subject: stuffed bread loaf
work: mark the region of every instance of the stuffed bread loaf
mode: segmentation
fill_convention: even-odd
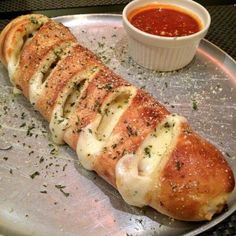
[[[70,31],[64,26],[42,15],[33,14],[18,17],[9,23],[1,33],[0,38],[0,60],[8,70],[10,79],[13,85],[19,88],[41,114],[49,121],[49,125],[54,141],[59,144],[65,142],[75,149],[81,163],[86,169],[95,171],[118,190],[126,202],[132,205],[140,207],[148,205],[160,212],[176,219],[190,221],[210,220],[215,213],[221,212],[234,188],[235,183],[233,173],[220,151],[193,131],[189,126],[185,118],[169,112],[151,96],[144,91],[128,83],[101,63],[97,57],[87,49],[79,45]]]

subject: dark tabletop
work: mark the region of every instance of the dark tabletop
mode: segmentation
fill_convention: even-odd
[[[55,16],[73,14],[96,13],[121,13],[125,5],[131,1],[127,0],[72,0],[68,1],[60,0],[57,1],[53,0],[0,0],[0,30],[13,18],[19,15],[30,13],[41,13],[51,17]],[[212,23],[206,38],[229,54],[232,57],[236,60],[236,0],[196,0],[206,7],[211,15]],[[204,233],[200,234],[200,236],[236,236],[236,212],[219,224]]]

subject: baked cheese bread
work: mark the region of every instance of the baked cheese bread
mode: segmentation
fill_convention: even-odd
[[[127,203],[138,207],[149,206],[164,214],[179,220],[192,221],[211,220],[214,214],[221,212],[234,188],[235,182],[233,173],[220,151],[214,146],[193,131],[184,117],[176,114],[172,114],[162,105],[142,89],[137,88],[123,79],[108,68],[90,51],[79,44],[68,28],[42,15],[32,14],[19,17],[10,22],[0,34],[0,58],[3,65],[7,68],[12,84],[22,91],[32,104],[44,117],[48,121],[53,140],[58,144],[68,143],[77,153],[80,161],[84,168],[95,171],[102,177],[116,188]]]

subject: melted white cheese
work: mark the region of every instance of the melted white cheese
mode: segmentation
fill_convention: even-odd
[[[78,90],[76,90],[76,85],[78,85],[86,80],[87,81],[91,79],[98,71],[98,68],[96,68],[92,67],[85,71],[85,72],[74,77],[67,86],[60,94],[58,98],[55,106],[53,110],[49,126],[52,136],[53,141],[58,144],[63,144],[64,142],[63,140],[64,134],[68,124],[68,120],[70,115],[74,110],[79,102],[83,92],[86,89],[88,82],[85,82],[84,86],[83,86]]]
[[[103,115],[96,132],[97,134],[98,139],[106,140],[110,135],[112,131],[118,122],[120,118],[125,111],[129,106],[132,100],[136,93],[136,88],[135,88],[131,86],[129,87],[122,87],[114,91],[112,95],[108,98],[104,105],[101,108],[101,112]]]
[[[70,42],[66,42],[64,43],[58,47],[52,49],[44,59],[42,59],[36,73],[33,75],[29,82],[29,99],[32,105],[36,104],[38,99],[44,88],[44,86],[47,86],[47,80],[54,68],[59,63],[61,59],[65,58],[70,52],[71,48],[76,44]],[[52,67],[53,63],[56,63],[56,65]]]
[[[146,196],[150,190],[152,181],[148,176],[140,176],[138,172],[138,163],[137,156],[132,154],[128,154],[124,156],[118,161],[118,162],[116,166],[116,183],[118,190],[122,196],[123,198],[128,204],[140,207],[147,205],[147,200]]]
[[[105,142],[101,140],[98,140],[95,133],[98,125],[102,116],[98,115],[94,122],[91,123],[81,131],[79,139],[77,143],[76,153],[77,153],[80,162],[85,169],[89,170],[93,170],[94,165],[96,160],[96,156],[101,152],[104,146]]]
[[[51,136],[54,143],[58,144],[62,144],[64,143],[63,139],[64,133],[68,123],[68,120],[61,115],[63,112],[62,108],[60,105],[56,105],[53,111],[53,113],[49,124],[49,128],[51,132]]]
[[[139,166],[140,174],[145,175],[149,175],[153,173],[153,172],[161,161],[163,157],[169,153],[172,149],[172,147],[179,133],[179,127],[181,123],[185,121],[185,118],[177,115],[169,115],[164,119],[162,123],[158,125],[154,131],[146,138],[136,154],[139,156]]]
[[[29,82],[29,99],[31,103],[31,104],[35,105],[42,91],[42,87],[43,83],[44,75],[49,69],[52,63],[56,60],[56,54],[55,56],[54,52],[50,52],[50,53],[41,63],[40,67],[39,67],[37,72],[33,75]]]
[[[13,87],[13,93],[15,96],[18,95],[22,94],[22,91],[16,87]]]
[[[167,158],[173,149],[179,134],[180,127],[181,123],[187,121],[183,117],[176,115],[169,115],[156,128],[150,135],[146,137],[136,154],[128,154],[122,157],[118,162],[116,168],[116,183],[118,190],[126,202],[132,205],[138,206],[142,206],[147,205],[148,198],[146,197],[148,192],[152,191],[154,180],[152,180],[152,176],[155,171],[158,171],[158,167],[163,159]]]
[[[31,79],[29,83],[29,99],[32,105],[35,105],[36,104],[38,99],[40,95],[42,90],[42,86],[40,85],[42,85],[43,75],[40,71],[39,73],[35,74]]]
[[[8,61],[8,63],[7,67],[10,80],[10,82],[14,85],[15,85],[14,76],[14,74],[17,68],[18,64],[19,63],[14,61],[16,60],[12,59]]]

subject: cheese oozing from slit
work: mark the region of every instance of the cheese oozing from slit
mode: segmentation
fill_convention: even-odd
[[[126,92],[122,92],[110,102],[105,105],[104,108],[104,114],[99,124],[96,133],[98,141],[99,140],[105,140],[108,138],[119,119],[120,117],[126,109],[128,105],[130,98],[131,94],[130,94]]]
[[[53,70],[55,68],[62,58],[66,57],[70,52],[70,50],[73,45],[73,44],[69,42],[61,45],[51,50],[46,57],[42,59],[40,64],[36,72],[32,77],[29,82],[29,99],[32,105],[35,105],[41,93],[43,88],[46,84],[46,81],[48,77],[49,77]]]
[[[116,182],[117,188],[123,198],[128,204],[141,207],[142,206],[148,205],[149,199],[148,198],[153,187],[153,180],[155,180],[154,175],[157,176],[160,170],[163,165],[167,160],[174,147],[179,135],[180,131],[180,127],[182,123],[186,121],[184,117],[173,114],[174,115],[169,115],[159,124],[157,126],[152,133],[147,136],[135,154],[127,154],[121,158],[118,162],[116,166]]]
[[[119,120],[130,104],[132,100],[136,93],[136,88],[132,86],[127,86],[125,87],[121,87],[115,90],[104,102],[101,107],[100,112],[96,117],[95,120],[82,130],[79,137],[76,150],[79,159],[83,167],[89,170],[93,170],[96,159],[100,153],[106,145],[108,139],[109,139],[109,143],[116,142],[117,137],[111,134],[113,130],[119,121]]]
[[[74,111],[76,108],[81,96],[82,96],[83,92],[86,88],[89,80],[93,78],[93,76],[100,70],[96,67],[88,67],[85,71],[81,73],[81,72],[73,78],[63,90],[57,99],[56,104],[53,110],[49,126],[51,133],[53,141],[58,144],[62,144],[64,143],[63,138],[68,122],[70,116]]]

